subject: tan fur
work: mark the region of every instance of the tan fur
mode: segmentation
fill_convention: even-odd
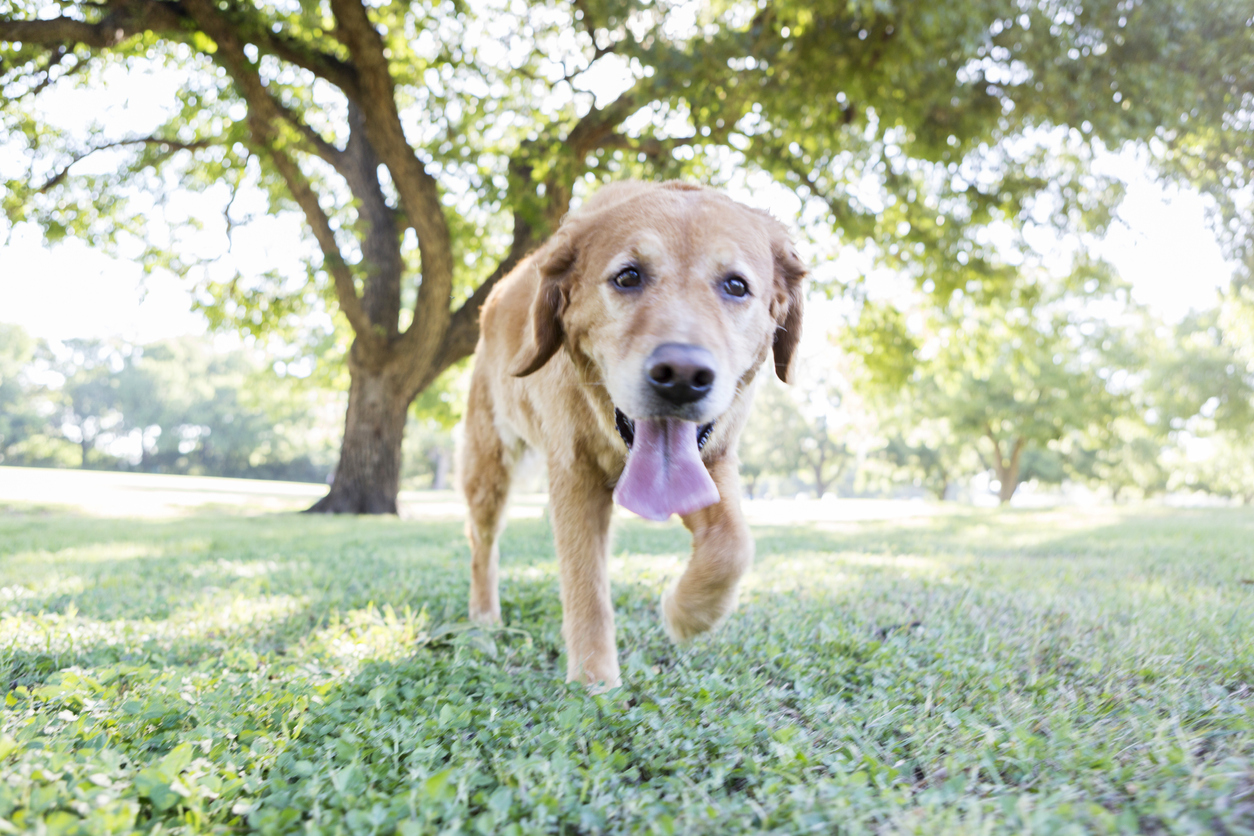
[[[497,546],[514,465],[527,447],[547,457],[553,530],[559,565],[568,679],[611,688],[620,682],[607,563],[613,488],[622,471],[628,450],[615,429],[614,407],[639,418],[647,389],[644,362],[660,343],[698,344],[711,351],[719,363],[713,391],[693,408],[692,421],[717,423],[701,454],[722,498],[717,504],[683,517],[695,546],[686,570],[662,601],[663,624],[674,640],[684,641],[717,625],[734,608],[738,581],[753,560],[753,541],[741,512],[736,446],[750,407],[755,372],[772,352],[776,374],[787,381],[800,332],[803,268],[781,224],[714,191],[679,183],[624,182],[604,187],[494,289],[485,303],[470,393],[460,476],[470,510],[467,529],[472,551],[470,615],[481,624],[500,623]],[[609,281],[630,260],[648,266],[649,282],[639,294],[623,294]],[[733,301],[720,292],[721,281],[733,270],[750,282],[750,297]]]

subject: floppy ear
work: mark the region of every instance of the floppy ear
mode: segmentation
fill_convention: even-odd
[[[528,376],[543,367],[561,347],[564,336],[562,317],[569,300],[570,283],[577,254],[569,235],[558,232],[536,255],[532,268],[540,273],[539,281],[531,309],[531,326],[530,344],[524,344],[519,362],[511,374],[518,377]]]
[[[782,230],[773,241],[773,251],[776,295],[770,310],[777,324],[773,345],[773,352],[775,371],[780,380],[791,384],[793,360],[801,335],[804,296],[801,283],[807,272],[792,244]]]

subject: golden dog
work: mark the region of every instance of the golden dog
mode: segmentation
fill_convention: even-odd
[[[568,679],[606,688],[621,684],[607,566],[612,502],[654,520],[679,514],[693,536],[693,557],[662,603],[663,625],[674,640],[683,641],[717,625],[734,607],[739,579],[753,561],[754,544],[740,509],[737,444],[751,405],[754,375],[771,351],[777,375],[787,382],[801,327],[804,269],[782,224],[715,191],[679,183],[623,182],[607,186],[565,221],[551,238],[503,279],[484,303],[465,426],[460,478],[470,508],[467,529],[472,551],[470,616],[482,624],[499,623],[498,546],[514,466],[528,447],[547,457],[552,523],[559,565]]]

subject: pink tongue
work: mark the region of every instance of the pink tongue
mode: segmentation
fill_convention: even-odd
[[[672,514],[685,515],[718,502],[720,498],[717,488],[700,458],[697,442],[698,424],[677,419],[642,419],[635,421],[633,442],[628,454],[625,468],[614,491],[614,499],[625,508],[646,518],[659,521],[666,520]]]

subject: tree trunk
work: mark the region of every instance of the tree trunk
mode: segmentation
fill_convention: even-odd
[[[410,397],[406,397],[394,369],[385,366],[382,370],[365,368],[349,359],[351,382],[341,454],[329,494],[308,509],[308,513],[396,514],[402,456],[402,441]]]
[[[824,480],[822,477],[823,463],[821,462],[813,467],[815,484],[815,493],[817,499],[821,499],[825,495],[832,480]]]
[[[997,475],[1000,483],[998,492],[999,504],[1004,505],[1009,503],[1017,489],[1019,483],[1020,465],[1025,440],[1019,437],[1015,442],[1009,460],[1002,459],[999,446],[997,450]]]
[[[453,461],[451,452],[443,448],[436,448],[430,456],[433,468],[432,490],[447,490],[450,486],[450,479]]]

